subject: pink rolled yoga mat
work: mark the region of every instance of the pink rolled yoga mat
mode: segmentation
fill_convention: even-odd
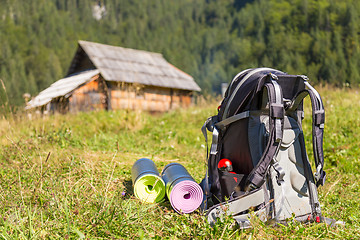
[[[161,176],[165,183],[165,187],[167,196],[171,204],[175,211],[179,213],[190,213],[194,211],[199,207],[202,202],[203,198],[203,191],[199,184],[196,182],[182,165],[177,163],[169,163],[163,170]]]

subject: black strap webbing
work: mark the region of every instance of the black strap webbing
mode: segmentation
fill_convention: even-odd
[[[204,192],[204,196],[203,201],[201,205],[201,209],[203,210],[207,209],[207,199],[210,195],[209,171],[209,170],[213,169],[210,163],[209,150],[208,143],[207,130],[211,132],[216,132],[217,134],[217,129],[214,126],[217,121],[217,115],[214,116],[210,117],[205,121],[205,122],[201,129],[202,132],[204,136],[206,144],[206,161],[207,165],[205,177],[201,184],[202,187]],[[217,147],[217,135],[215,137],[213,136],[211,149],[213,149],[215,144]]]
[[[313,110],[312,119],[312,131],[313,149],[316,167],[316,171],[315,176],[317,186],[321,185],[323,186],[325,182],[326,178],[326,174],[323,169],[324,165],[323,144],[323,135],[325,119],[325,112],[322,104],[322,100],[316,90],[311,87],[308,90],[312,105],[312,112]]]
[[[283,97],[280,85],[276,82],[277,76],[270,74],[266,76],[270,79],[264,86],[267,89],[269,101],[269,130],[270,134],[268,143],[258,163],[250,173],[247,180],[247,190],[261,187],[265,181],[266,173],[271,162],[274,157],[277,153],[279,149],[282,140],[283,132],[284,110]]]
[[[309,95],[311,100],[312,110],[312,131],[313,151],[316,167],[316,171],[315,175],[316,185],[324,185],[326,178],[326,173],[323,169],[324,165],[323,144],[323,135],[325,119],[325,113],[322,101],[320,96],[318,92],[307,82],[307,78],[302,76],[304,82],[308,89],[303,90],[298,93],[293,100],[291,106],[289,110],[296,110],[299,105],[306,96]]]

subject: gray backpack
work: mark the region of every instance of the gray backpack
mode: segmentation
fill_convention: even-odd
[[[208,169],[205,177],[201,184],[205,194],[202,207],[206,212],[207,219],[213,225],[219,217],[230,214],[243,229],[250,226],[249,218],[250,212],[254,212],[262,221],[281,222],[285,223],[289,219],[305,222],[328,222],[333,220],[322,217],[318,198],[317,187],[324,184],[325,180],[323,148],[323,136],[325,113],[322,101],[319,94],[308,82],[308,77],[301,75],[290,75],[274,69],[266,68],[246,69],[236,75],[229,85],[224,98],[218,109],[218,114],[207,119],[202,129],[207,142],[207,130],[212,132],[212,141],[210,150],[207,157]],[[312,131],[313,149],[316,171],[313,175],[306,151],[302,123],[304,117],[303,100],[309,94],[312,106]]]

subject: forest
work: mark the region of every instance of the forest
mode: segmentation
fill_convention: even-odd
[[[339,87],[357,88],[360,84],[359,14],[360,10],[360,2],[355,0],[211,0],[183,0],[179,1],[159,0],[52,0],[0,0],[0,104],[18,108],[24,106],[23,93],[29,93],[34,96],[57,80],[65,76],[76,50],[78,39],[161,53],[172,64],[193,76],[202,89],[204,94],[218,94],[222,82],[229,82],[235,74],[246,68],[265,66],[276,68],[291,74],[303,74],[309,76],[312,84],[327,84]]]

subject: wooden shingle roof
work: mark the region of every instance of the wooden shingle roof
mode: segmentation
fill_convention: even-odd
[[[98,75],[99,71],[96,69],[92,70],[86,71],[66,77],[55,82],[49,87],[42,91],[34,98],[27,103],[25,109],[29,109],[42,106],[47,104],[53,99],[71,94],[72,90],[73,91],[82,85],[92,80],[94,76]]]
[[[197,91],[201,91],[200,88],[191,76],[172,65],[165,60],[161,54],[151,52],[120,47],[85,41],[79,41],[79,46],[86,54],[92,63],[106,81],[110,81],[132,83],[169,88]],[[75,56],[69,71],[70,74],[76,67],[77,61],[76,63],[77,56]]]

